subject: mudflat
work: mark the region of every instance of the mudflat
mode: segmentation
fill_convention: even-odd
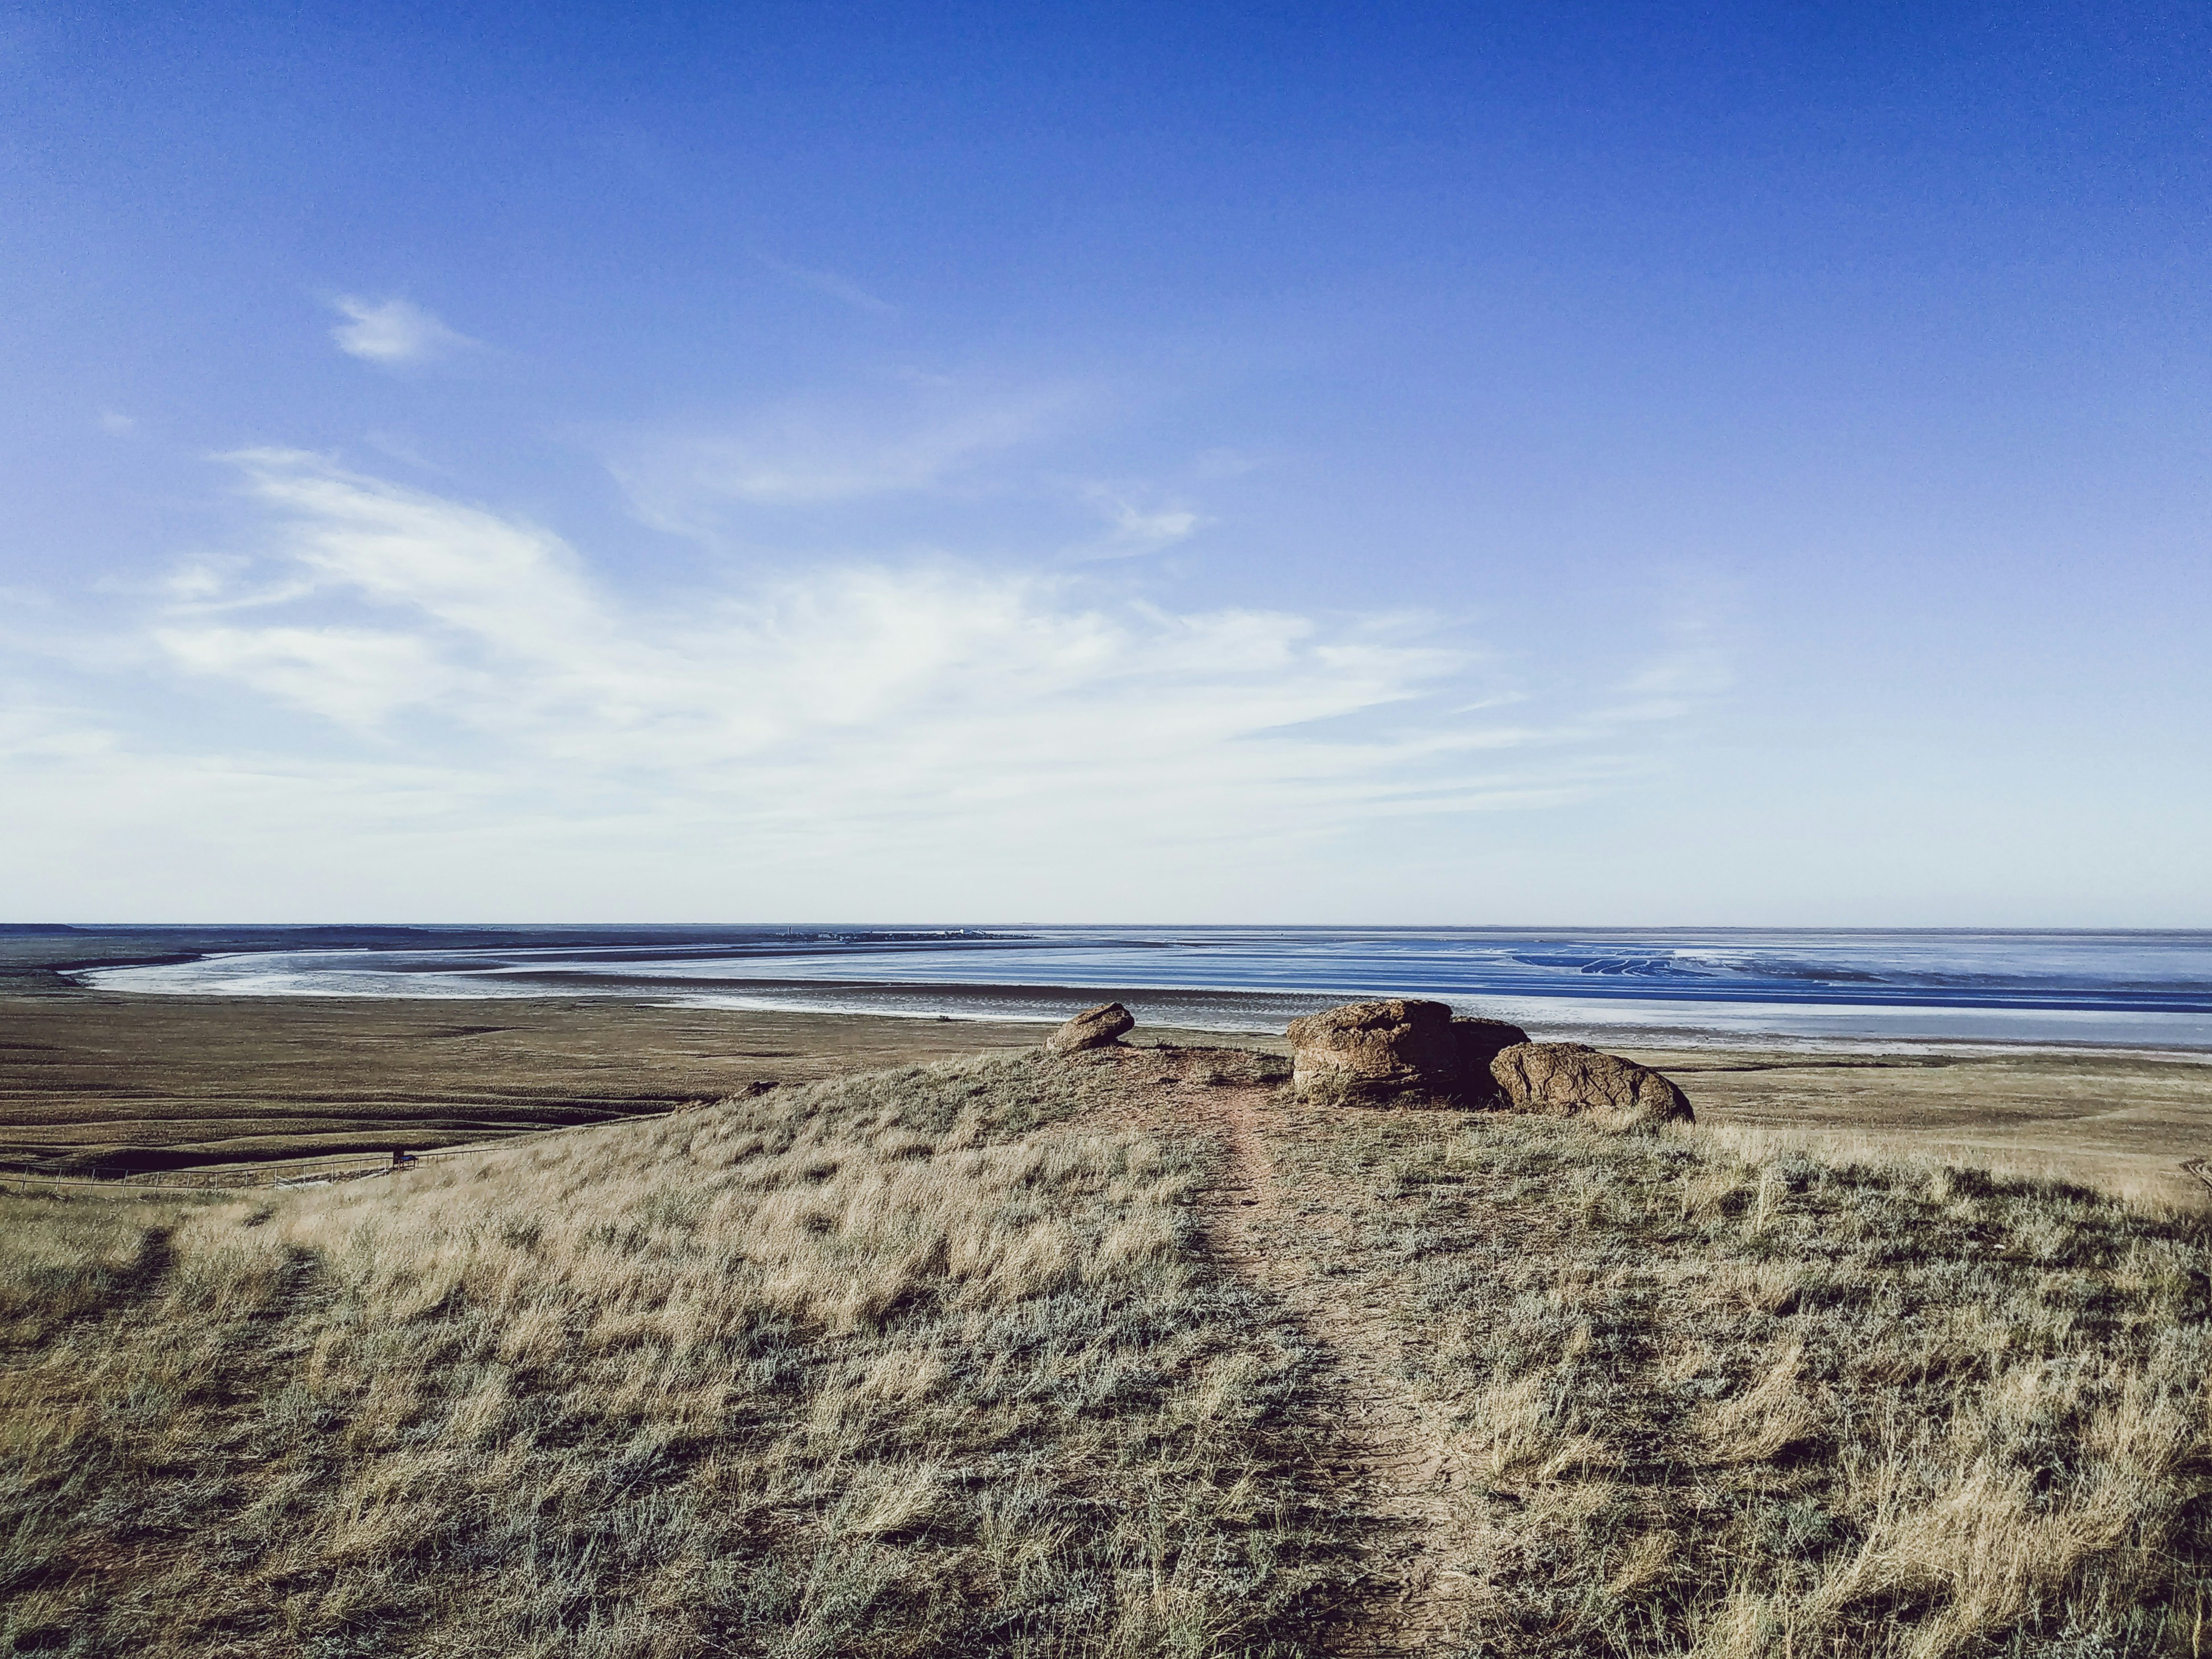
[[[653,1006],[631,1000],[562,999],[434,1001],[418,1000],[165,997],[84,992],[0,997],[0,1166],[56,1173],[99,1164],[103,1173],[139,1172],[470,1144],[531,1131],[659,1113],[769,1085],[1037,1042],[1039,1026]]]
[[[659,1113],[773,1085],[1038,1043],[1047,1028],[1036,1024],[652,1006],[633,999],[421,1000],[168,997],[67,990],[0,997],[0,1168],[141,1172],[451,1147],[554,1127]],[[1836,1152],[1929,1157],[2186,1202],[2212,1196],[2181,1164],[2212,1154],[2212,1055],[1972,1048],[1821,1052],[1750,1048],[1622,1050],[1675,1078],[1705,1122]],[[1140,1026],[1133,1041],[1224,1042],[1224,1037]],[[1279,1037],[1225,1039],[1253,1049],[1288,1052]]]

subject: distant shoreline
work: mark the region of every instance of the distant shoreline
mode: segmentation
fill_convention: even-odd
[[[0,998],[0,1164],[21,1170],[234,1168],[467,1145],[580,1122],[644,1115],[782,1084],[1039,1044],[1045,1018],[1012,1010],[968,1016],[703,1006],[635,995],[454,997],[140,995],[81,990]],[[1580,1039],[1659,1067],[1687,1091],[1704,1123],[1790,1139],[2030,1169],[2193,1202],[2202,1189],[2179,1166],[2212,1153],[2212,1054],[2114,1045],[1808,1038],[1567,1027],[1529,1018],[1525,1028],[1541,1039]],[[1223,1032],[1192,1027],[1186,1012],[1144,1006],[1133,1042],[1286,1052],[1280,1030]]]
[[[437,1006],[538,1003],[631,1004],[644,1008],[1050,1027],[1084,1006],[1113,1000],[1131,1007],[1144,1025],[1236,1037],[1277,1037],[1295,1017],[1359,998],[1357,993],[1279,994],[1263,1013],[1249,1008],[1251,994],[1144,987],[884,983],[879,981],[733,981],[726,991],[683,992],[665,982],[652,986],[571,976],[560,987],[524,981],[509,989],[452,990],[142,988],[100,982],[92,976],[103,969],[62,971],[64,981],[82,994],[134,998],[189,998],[245,1004],[398,1002]],[[1573,1009],[1527,1007],[1525,999],[1455,1000],[1455,1010],[1515,1020],[1552,1039],[1635,1047],[1728,1050],[1758,1048],[1792,1053],[1856,1054],[1967,1052],[2130,1054],[2200,1060],[2212,1057],[2212,1042],[1923,1032],[1815,1032],[1778,1030],[1751,1023],[1756,1002],[1732,1003],[1745,1022],[1732,1025],[1631,1022],[1592,1017],[1598,1009],[1617,1009],[1629,999],[1595,995],[1576,1000]],[[1915,1005],[1832,1003],[1802,999],[1790,1007],[1889,1008],[1902,1017],[1923,1012]],[[1993,1005],[1974,1007],[1981,1013],[2036,1013]]]
[[[2212,933],[1729,929],[1602,930],[977,927],[116,928],[56,931],[0,931],[0,989],[235,999],[393,999],[433,1004],[603,998],[655,1006],[1043,1024],[1101,1000],[1121,1000],[1150,1023],[1248,1036],[1279,1032],[1296,1017],[1338,1003],[1392,995],[1425,996],[1557,1035],[1605,1043],[1703,1047],[1778,1045],[1802,1052],[1915,1052],[1932,1046],[2196,1054],[2212,1053]]]

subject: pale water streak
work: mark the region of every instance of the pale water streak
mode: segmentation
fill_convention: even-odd
[[[1277,1030],[1295,1013],[1348,998],[1416,994],[1515,1019],[1540,1035],[1714,1042],[1764,1035],[1803,1041],[2032,1042],[2212,1049],[2212,933],[1753,930],[1387,929],[1011,927],[963,928],[417,928],[402,944],[235,951],[179,961],[80,970],[83,983],[135,993],[440,998],[623,996],[689,1005],[1049,1021],[1107,995],[1122,1000],[1145,1020],[1219,1030]]]

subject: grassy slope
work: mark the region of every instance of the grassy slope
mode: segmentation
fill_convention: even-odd
[[[1255,1297],[1205,1273],[1186,1237],[1201,1150],[1123,1133],[1025,1133],[1080,1111],[1091,1073],[1028,1056],[889,1073],[554,1139],[417,1176],[282,1200],[151,1214],[173,1260],[105,1319],[56,1325],[56,1316],[107,1294],[146,1253],[126,1210],[86,1254],[113,1264],[83,1288],[53,1273],[19,1297],[17,1364],[5,1376],[8,1635],[21,1645],[92,1654],[1194,1652],[1267,1632],[1321,1577],[1262,1423],[1303,1363]],[[19,1247],[40,1234],[20,1201],[7,1233]]]
[[[1996,1181],[1941,1166],[1834,1167],[1799,1154],[1739,1157],[1724,1133],[1611,1137],[1547,1120],[1480,1119],[1453,1133],[1396,1113],[1305,1144],[1306,1181],[1350,1180],[1364,1223],[1358,1241],[1322,1270],[1354,1275],[1414,1334],[1399,1361],[1464,1471],[1470,1570],[1484,1582],[1469,1650],[1498,1654],[1688,1651],[1717,1655],[2201,1654],[2212,1645],[2211,1232],[2203,1216],[2157,1218],[2077,1188]]]
[[[1278,1304],[1212,1264],[1190,1204],[1215,1152],[1202,1136],[1133,1131],[1110,1068],[1024,1054],[808,1085],[660,1120],[580,1131],[400,1178],[242,1205],[8,1199],[0,1223],[0,1592],[16,1650],[158,1654],[1191,1654],[1300,1650],[1343,1599],[1358,1514],[1331,1498],[1325,1453],[1285,1428],[1314,1362],[1310,1336]],[[1462,1647],[1480,1653],[2190,1654],[2203,1651],[2212,1538],[2206,1420],[2212,1232],[2068,1189],[1761,1155],[1709,1133],[1601,1139],[1565,1123],[1391,1113],[1303,1123],[1282,1150],[1293,1183],[1348,1196],[1361,1224],[1320,1270],[1395,1315],[1409,1339],[1390,1361],[1451,1433],[1478,1597]]]

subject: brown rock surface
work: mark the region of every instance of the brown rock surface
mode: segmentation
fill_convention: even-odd
[[[1461,1091],[1450,1009],[1443,1003],[1418,1000],[1394,999],[1345,1005],[1291,1022],[1286,1034],[1293,1050],[1293,1086],[1302,1093],[1317,1087],[1341,1090],[1347,1098],[1377,1101],[1414,1091],[1449,1096]]]
[[[1498,1087],[1492,1072],[1492,1063],[1498,1053],[1505,1048],[1529,1042],[1528,1035],[1519,1027],[1503,1021],[1458,1016],[1450,1022],[1455,1055],[1455,1066],[1459,1080],[1455,1092],[1471,1104],[1486,1104],[1498,1097]]]
[[[1634,1062],[1580,1044],[1524,1042],[1501,1049],[1492,1060],[1492,1074],[1510,1110],[1588,1117],[1605,1127],[1624,1129],[1662,1121],[1692,1120],[1691,1105],[1680,1090],[1664,1076]]]
[[[1046,1041],[1046,1047],[1057,1052],[1072,1052],[1109,1047],[1136,1025],[1133,1017],[1119,1002],[1109,1002],[1081,1012],[1057,1028]]]

